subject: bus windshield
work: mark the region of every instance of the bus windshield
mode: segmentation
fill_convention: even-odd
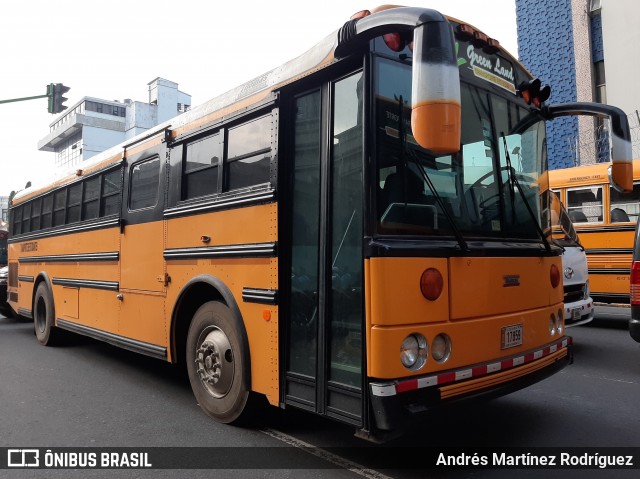
[[[396,235],[445,236],[462,235],[466,238],[511,239],[541,242],[541,220],[539,178],[546,169],[546,149],[544,121],[526,122],[528,127],[521,131],[515,130],[519,120],[529,115],[528,111],[507,98],[467,83],[461,83],[462,115],[462,144],[460,152],[454,155],[435,156],[420,147],[410,134],[411,72],[410,65],[379,57],[376,62],[375,83],[377,182],[377,234],[382,235]]]

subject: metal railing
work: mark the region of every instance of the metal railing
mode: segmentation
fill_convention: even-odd
[[[611,141],[609,131],[609,120],[597,122],[595,129],[591,132],[583,130],[580,134],[571,135],[565,138],[570,154],[574,166],[585,165],[602,162],[607,162],[611,160]],[[634,159],[640,159],[640,111],[636,111],[628,115],[632,145],[632,154]]]

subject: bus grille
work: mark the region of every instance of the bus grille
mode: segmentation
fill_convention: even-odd
[[[586,299],[585,290],[586,290],[584,282],[583,284],[571,285],[566,285],[564,288],[564,303],[571,303],[585,299]]]

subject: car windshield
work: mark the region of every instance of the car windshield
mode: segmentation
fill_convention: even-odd
[[[541,242],[542,203],[540,195],[540,177],[546,169],[546,145],[545,126],[542,121],[527,121],[523,130],[517,124],[530,112],[503,97],[469,84],[461,83],[462,115],[462,143],[460,152],[454,155],[436,156],[418,146],[412,136],[410,125],[411,66],[379,57],[376,66],[376,137],[377,235],[461,236],[465,238],[512,239]]]
[[[546,231],[547,235],[551,234],[552,241],[562,247],[582,247],[569,214],[561,201],[559,196],[556,192],[549,190],[546,196],[548,203],[548,207],[543,210],[549,213],[549,219],[550,231]]]

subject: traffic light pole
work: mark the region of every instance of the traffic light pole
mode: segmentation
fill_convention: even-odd
[[[14,102],[24,101],[43,98],[48,98],[48,112],[54,114],[60,113],[67,108],[63,103],[68,99],[62,96],[71,89],[60,83],[52,83],[47,86],[47,93],[43,95],[34,96],[10,99],[4,100],[0,100],[0,104]]]
[[[16,98],[14,99],[0,100],[0,104],[14,102],[25,101],[34,99],[45,98],[46,98],[50,95],[45,94],[45,95],[34,96],[28,97]]]

